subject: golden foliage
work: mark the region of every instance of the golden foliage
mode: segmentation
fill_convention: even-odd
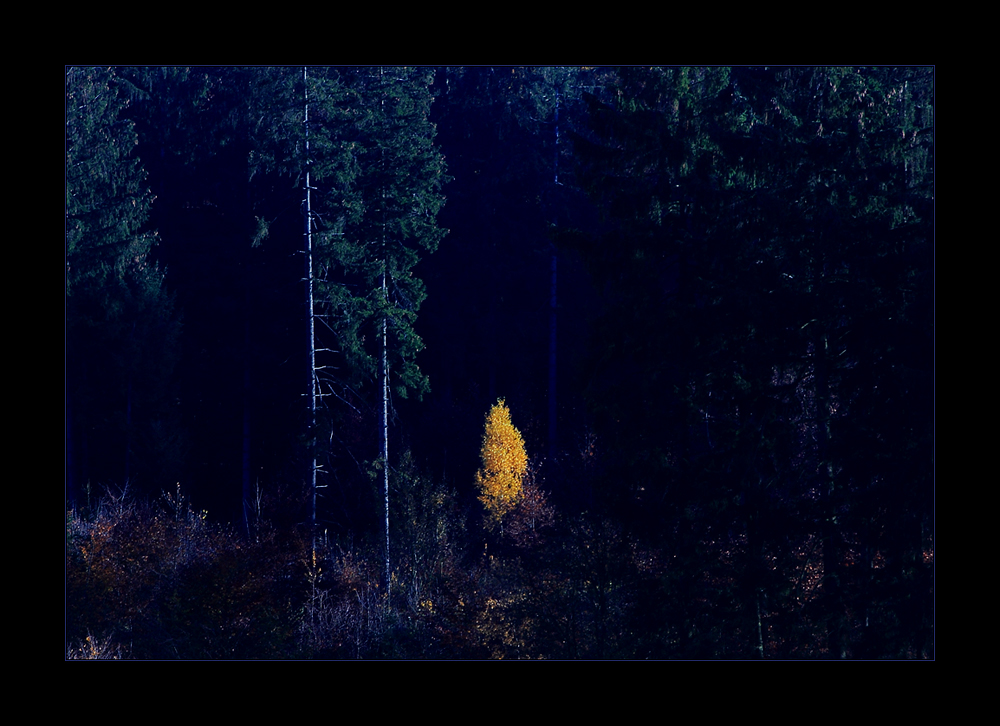
[[[480,493],[479,499],[487,510],[487,526],[492,530],[521,500],[524,478],[527,470],[527,458],[523,439],[520,433],[511,423],[510,412],[501,398],[491,409],[487,417],[481,452],[482,467],[476,474],[476,483]]]

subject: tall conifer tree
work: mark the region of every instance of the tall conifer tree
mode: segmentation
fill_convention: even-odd
[[[741,533],[723,556],[739,567],[739,589],[711,594],[710,600],[729,603],[733,613],[715,616],[744,624],[731,652],[765,654],[762,618],[796,608],[789,586],[796,576],[791,544],[818,541],[824,575],[821,588],[804,598],[807,627],[820,633],[829,656],[858,655],[868,635],[852,630],[846,614],[867,599],[860,582],[846,578],[859,533],[875,531],[865,502],[906,469],[909,491],[890,505],[898,521],[927,522],[931,460],[906,453],[929,448],[929,283],[932,218],[929,78],[920,69],[629,69],[606,104],[592,98],[592,130],[577,145],[594,196],[609,213],[609,232],[585,248],[595,275],[608,286],[612,306],[594,402],[610,420],[634,423],[608,429],[638,485],[628,494],[667,505],[659,511],[670,518],[702,512],[699,526],[670,527],[667,531],[696,533],[691,542],[675,537],[667,544],[700,568],[720,541],[715,532]],[[788,648],[805,633],[775,632],[770,648]],[[672,617],[694,623],[704,617],[680,601]],[[896,407],[871,405],[886,389],[899,393]],[[897,542],[889,521],[881,524],[883,542]],[[863,547],[867,571],[873,572],[873,547]],[[858,427],[874,432],[871,441],[857,440]],[[699,654],[704,643],[691,638],[688,653]],[[929,590],[910,595],[926,605]],[[912,553],[920,536],[909,534]]]
[[[413,272],[422,255],[435,251],[445,231],[437,225],[436,215],[443,204],[444,158],[434,144],[434,128],[429,119],[433,72],[427,69],[370,67],[336,70],[352,100],[347,104],[352,123],[343,142],[349,147],[356,171],[349,185],[353,195],[338,228],[323,238],[317,251],[326,274],[320,285],[319,296],[327,324],[336,336],[338,350],[353,373],[347,387],[375,384],[379,425],[379,469],[381,473],[386,587],[390,584],[389,529],[390,465],[388,443],[393,393],[404,397],[412,393],[420,396],[428,390],[428,381],[414,360],[423,345],[412,324],[425,295],[423,283]]]
[[[156,236],[148,227],[148,217],[153,198],[135,151],[137,135],[125,111],[139,92],[110,67],[67,67],[66,72],[66,270],[68,491],[71,498],[85,484],[125,486],[131,479],[154,491],[179,477],[184,449],[172,393],[172,379],[179,325],[172,299],[163,288],[163,273],[149,257]]]

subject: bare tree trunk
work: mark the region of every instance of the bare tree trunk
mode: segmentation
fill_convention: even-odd
[[[389,515],[389,469],[388,446],[388,421],[389,377],[387,349],[387,313],[384,310],[382,320],[381,372],[382,398],[381,444],[380,451],[383,468],[385,535],[385,594],[387,601],[391,594],[391,572]],[[383,186],[382,193],[383,200],[382,241],[383,252],[382,287],[383,302],[388,310],[388,293],[387,286],[388,256],[386,234],[386,221],[385,216],[386,192]],[[379,80],[380,94],[383,90],[382,85],[383,67],[379,66]],[[384,118],[385,108],[384,92],[380,99],[380,108]],[[384,148],[382,154],[382,163],[384,167]]]
[[[383,314],[382,325],[381,379],[382,387],[382,401],[381,456],[383,465],[384,502],[385,524],[385,590],[387,598],[391,593],[391,575],[389,529],[389,470],[388,447],[388,419],[389,377],[387,357],[387,318]],[[382,286],[383,299],[387,300],[386,261],[383,265]]]
[[[249,509],[251,505],[252,495],[250,484],[250,406],[251,384],[250,364],[251,356],[249,312],[250,308],[249,291],[249,282],[246,283],[244,336],[243,387],[242,395],[243,413],[242,418],[241,497],[242,524],[247,538],[251,538],[251,529]]]
[[[556,247],[554,243],[551,247],[550,262],[550,305],[549,328],[548,385],[548,446],[550,459],[554,457],[556,452],[557,424],[557,275],[557,263],[558,259]],[[555,140],[554,185],[559,186],[559,95],[557,90],[556,94],[555,117]],[[558,214],[552,222],[558,227]]]
[[[817,448],[819,468],[818,475],[826,501],[822,526],[823,550],[823,574],[822,587],[828,615],[827,636],[830,659],[842,659],[847,657],[847,623],[843,613],[841,576],[843,553],[841,545],[838,492],[832,463],[829,458],[830,424],[828,337],[824,331],[814,335],[815,380]]]
[[[315,357],[315,331],[313,274],[311,197],[309,143],[309,126],[307,70],[304,66],[303,73],[305,106],[304,115],[305,141],[305,177],[304,198],[305,210],[304,221],[306,293],[306,303],[308,323],[309,429],[307,438],[311,462],[309,475],[311,503],[310,526],[312,541],[312,556],[315,563],[316,549],[317,496],[316,424],[317,385]]]
[[[548,380],[548,445],[550,458],[554,457],[556,452],[557,422],[557,369],[556,365],[557,359],[557,252],[554,244],[551,249],[550,270],[550,300]]]

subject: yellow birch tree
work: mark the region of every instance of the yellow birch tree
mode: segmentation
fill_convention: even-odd
[[[522,495],[522,488],[527,468],[527,458],[523,439],[519,431],[512,425],[509,410],[502,398],[492,407],[487,417],[481,452],[482,467],[476,474],[476,483],[480,493],[479,499],[487,510],[487,526],[491,531],[498,525],[502,525],[502,520],[518,503]]]

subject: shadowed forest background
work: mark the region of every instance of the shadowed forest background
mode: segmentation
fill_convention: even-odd
[[[66,648],[70,658],[926,659],[934,657],[934,68],[925,67],[71,67],[66,67]]]

